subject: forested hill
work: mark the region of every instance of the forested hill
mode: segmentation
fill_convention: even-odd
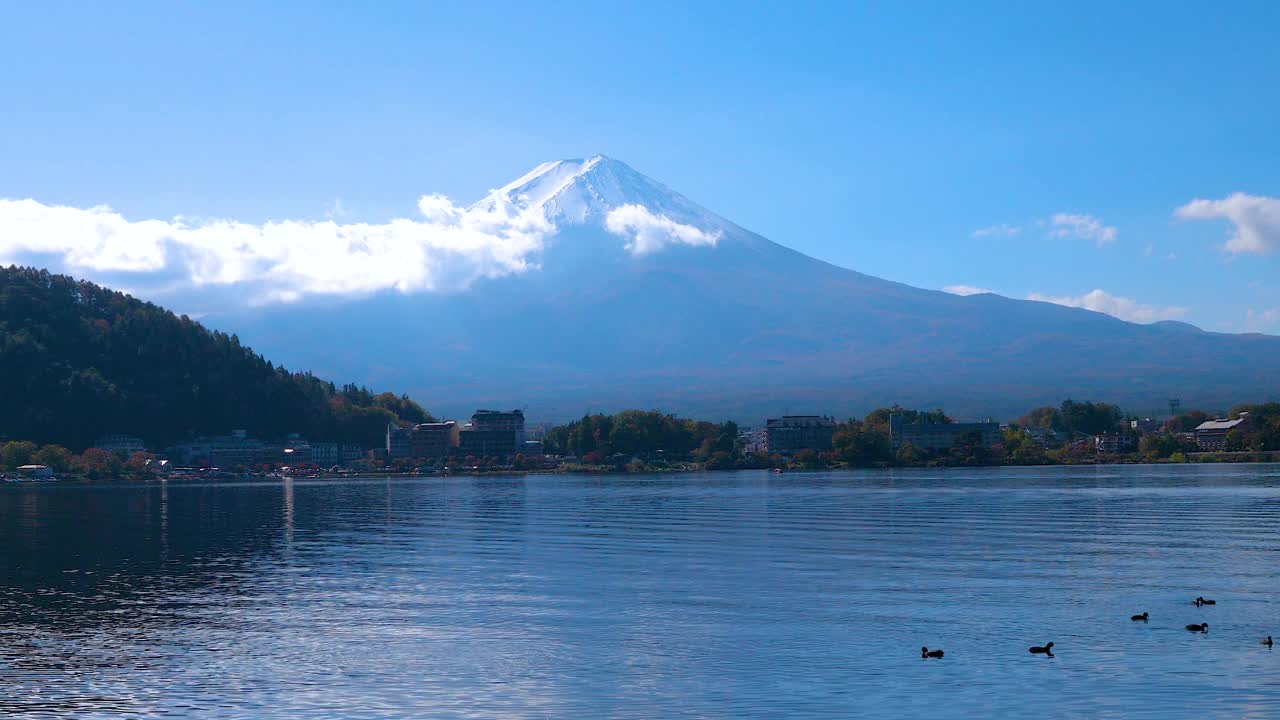
[[[32,268],[0,267],[0,438],[62,444],[77,450],[88,446],[105,433],[127,433],[160,447],[191,436],[243,429],[258,437],[275,438],[295,431],[312,440],[332,440],[377,445],[388,421],[421,422],[431,419],[423,409],[408,398],[352,386],[339,388],[308,373],[289,372],[242,345],[236,336],[212,331],[187,317],[94,284]]]

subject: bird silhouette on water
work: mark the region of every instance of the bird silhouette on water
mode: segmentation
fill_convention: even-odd
[[[1266,638],[1260,641],[1260,644],[1264,645],[1270,648],[1273,644],[1272,636],[1268,635]]]
[[[1053,657],[1053,653],[1052,650],[1054,646],[1054,642],[1049,642],[1044,646],[1034,646],[1029,648],[1029,652],[1033,654],[1043,654],[1049,657]]]
[[[944,657],[944,651],[940,649],[936,649],[931,651],[926,647],[922,647],[922,659],[935,658],[940,659]]]
[[[1207,633],[1209,626],[1208,622],[1201,624],[1189,624],[1185,626],[1188,631],[1194,632]]]
[[[1191,603],[1199,607],[1206,605],[1216,605],[1216,600],[1206,599],[1202,597],[1198,597]]]
[[[1139,615],[1135,615],[1131,616],[1131,621],[1140,621],[1145,622],[1149,621],[1149,612],[1144,612]]]

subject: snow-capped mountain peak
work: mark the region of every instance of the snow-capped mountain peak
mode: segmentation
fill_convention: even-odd
[[[547,219],[556,224],[604,224],[612,211],[629,206],[639,206],[653,214],[707,233],[723,232],[734,227],[731,223],[662,184],[638,172],[623,162],[601,155],[596,155],[586,159],[569,159],[543,163],[509,184],[492,191],[473,207],[493,212],[502,204],[519,212],[540,207]]]

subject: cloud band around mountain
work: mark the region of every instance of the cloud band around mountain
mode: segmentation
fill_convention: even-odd
[[[677,222],[664,215],[655,214],[642,205],[627,204],[611,210],[606,217],[605,226],[608,231],[627,240],[626,249],[634,255],[641,256],[656,252],[670,245],[715,246],[721,237],[721,232],[705,232],[698,228]]]
[[[517,211],[502,205],[484,211],[463,209],[438,194],[420,198],[417,219],[395,219],[379,224],[320,221],[270,221],[259,225],[227,220],[129,220],[106,206],[83,208],[47,205],[33,200],[0,200],[0,262],[9,263],[37,257],[56,270],[91,276],[109,274],[128,276],[131,283],[148,290],[165,281],[193,288],[233,285],[247,289],[250,303],[288,302],[309,295],[355,295],[395,289],[402,292],[463,290],[479,279],[521,273],[535,266],[546,237],[555,230],[540,211]]]
[[[1190,311],[1186,307],[1159,307],[1142,304],[1132,299],[1114,295],[1100,289],[1096,289],[1083,295],[1076,297],[1051,296],[1033,292],[1027,295],[1028,300],[1047,302],[1070,307],[1082,308],[1111,315],[1122,320],[1138,323],[1150,323],[1165,320],[1170,320],[1185,316]]]

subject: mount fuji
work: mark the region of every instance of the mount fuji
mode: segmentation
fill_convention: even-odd
[[[481,279],[464,291],[444,293],[383,293],[357,300],[296,303],[209,315],[204,322],[230,332],[285,365],[407,392],[437,413],[463,415],[480,406],[528,407],[530,417],[554,420],[629,407],[656,408],[700,417],[748,420],[780,412],[854,415],[885,404],[945,408],[955,416],[1011,418],[1036,405],[1055,404],[1066,398],[1107,400],[1139,412],[1154,412],[1175,396],[1189,406],[1217,408],[1280,397],[1280,336],[1212,334],[1182,323],[1133,324],[1097,312],[987,294],[959,296],[884,280],[805,256],[738,226],[615,159],[596,157],[545,163],[473,204],[467,212],[533,214],[549,228],[539,251],[525,272]]]

